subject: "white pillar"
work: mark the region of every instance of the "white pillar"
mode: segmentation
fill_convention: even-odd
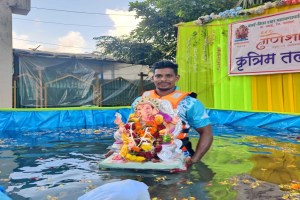
[[[12,108],[12,86],[13,64],[12,39],[12,13],[19,14],[27,15],[30,9],[30,0],[0,0],[0,108]]]
[[[0,108],[12,108],[12,75],[13,68],[12,41],[12,12],[10,8],[6,5],[1,4],[0,9],[0,62]]]

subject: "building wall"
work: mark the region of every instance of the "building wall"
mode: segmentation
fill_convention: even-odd
[[[11,108],[12,106],[12,14],[11,9],[6,5],[1,3],[0,10],[0,64],[0,107],[3,108]]]
[[[30,5],[30,0],[1,0],[0,3],[0,108],[12,108],[12,86],[13,64],[12,41],[12,13],[21,14],[28,14]]]

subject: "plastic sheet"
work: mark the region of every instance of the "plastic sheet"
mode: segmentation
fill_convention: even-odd
[[[11,130],[35,130],[65,128],[89,128],[102,126],[104,127],[115,126],[114,121],[116,112],[121,113],[123,121],[126,121],[130,112],[130,108],[120,107],[118,108],[77,108],[66,110],[67,109],[55,110],[48,109],[40,110],[4,110],[0,111],[0,131]],[[209,109],[208,113],[213,124],[220,124],[236,126],[273,128],[276,129],[283,129],[300,130],[300,115],[285,114],[264,112],[248,112],[224,110],[219,110]]]
[[[83,110],[54,110],[32,111],[10,111],[0,112],[0,130],[42,130],[62,128],[90,128],[102,126],[115,126],[113,122],[115,113],[118,112],[122,115],[124,120],[126,120],[129,114],[130,110],[129,108],[115,109],[110,109],[100,110],[98,107],[97,109]]]
[[[286,114],[273,113],[263,112],[244,112],[240,111],[220,110],[209,110],[208,113],[211,119],[212,123],[219,124],[229,125],[234,126],[257,127],[263,128],[282,129],[291,129],[300,130],[300,115],[294,114],[296,115]]]
[[[148,191],[148,187],[145,183],[133,180],[127,179],[126,180],[118,181],[110,183],[105,184],[90,191],[84,195],[78,198],[78,200],[130,200],[150,200],[150,195]]]
[[[128,64],[90,54],[63,54],[47,52],[19,50],[14,49],[14,106],[20,108],[38,108],[67,107],[87,105],[104,106],[128,106],[141,92],[141,87],[145,90],[152,89],[154,86],[149,77],[145,77],[141,83],[139,74],[147,75],[149,71],[149,66]]]
[[[11,198],[7,196],[5,189],[1,186],[0,187],[0,200],[13,200]]]

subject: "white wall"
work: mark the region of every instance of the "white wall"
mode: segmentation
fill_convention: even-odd
[[[18,14],[22,14],[27,15],[30,9],[30,0],[0,0],[0,108],[12,108],[12,85],[13,63],[12,40],[12,13]]]
[[[10,8],[6,5],[1,4],[0,9],[0,108],[11,108],[12,106],[12,69],[13,65],[12,64],[13,61],[12,56],[13,58],[12,51],[12,13]]]

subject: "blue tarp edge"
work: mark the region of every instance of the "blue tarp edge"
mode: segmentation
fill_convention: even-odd
[[[103,127],[110,127],[115,126],[113,122],[117,111],[122,115],[124,121],[126,121],[130,112],[130,108],[116,108],[118,109],[93,110],[73,110],[25,111],[0,111],[0,131],[36,130],[45,130],[63,128],[90,128],[102,126]],[[300,129],[300,115],[279,114],[277,113],[249,112],[208,109],[208,115],[210,116],[212,124],[230,125],[235,126],[254,127],[278,129]]]

